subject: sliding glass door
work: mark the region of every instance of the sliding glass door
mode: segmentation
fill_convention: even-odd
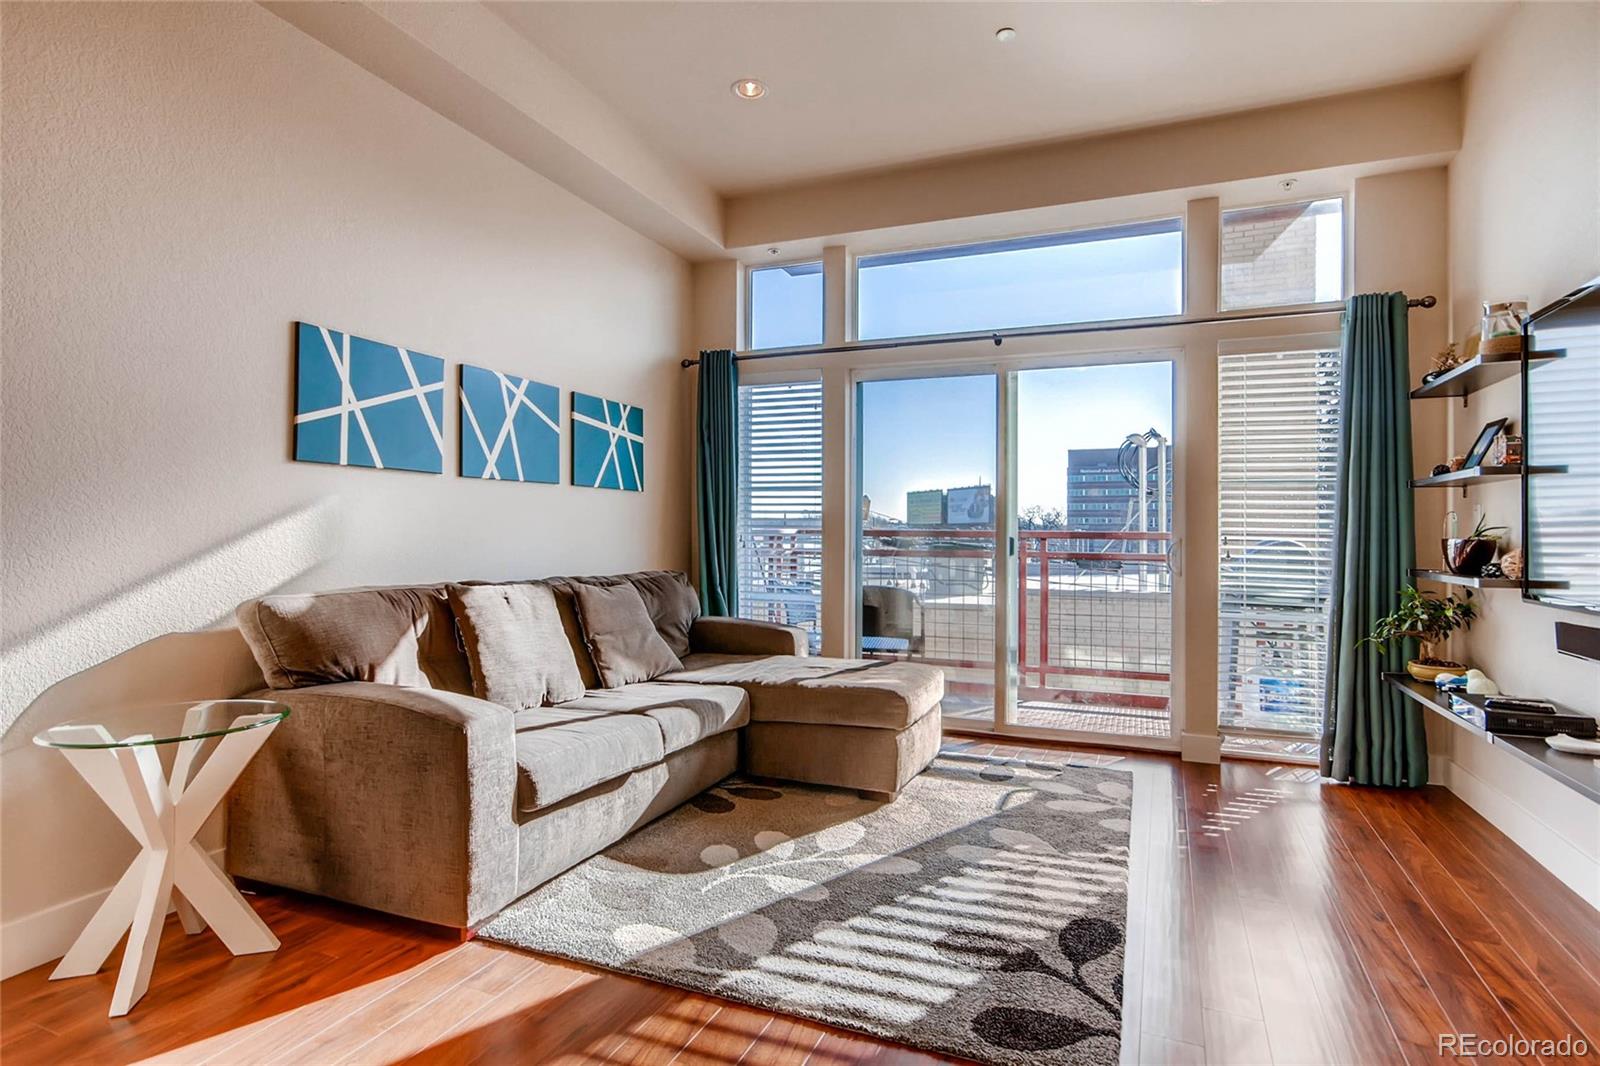
[[[1028,370],[1016,373],[1015,500],[1018,575],[1015,692],[1009,725],[1022,729],[1163,741],[1171,738],[1172,578],[1169,562],[1174,524],[1173,364],[1165,360]]]
[[[987,729],[994,721],[996,614],[996,471],[997,377],[992,374],[869,380],[857,386],[859,507],[856,570],[859,655],[870,658],[914,660],[939,665],[947,673],[944,714]]]
[[[1171,739],[1172,575],[1168,564],[1174,526],[1173,364],[1158,360],[862,382],[857,386],[859,516],[856,565],[857,650],[863,657],[921,660],[946,670],[946,727],[1067,736],[1134,738],[1158,744]]]

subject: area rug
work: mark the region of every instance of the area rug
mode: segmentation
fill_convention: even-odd
[[[974,757],[946,751],[891,804],[865,800],[850,790],[728,781],[523,898],[480,929],[480,937],[863,1032],[926,1050],[997,1063],[1109,1064],[1118,1061],[1132,792],[1130,776],[1118,770]]]

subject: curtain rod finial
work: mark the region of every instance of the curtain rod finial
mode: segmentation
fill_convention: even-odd
[[[1427,295],[1416,300],[1408,301],[1408,305],[1413,306],[1417,306],[1426,309],[1436,306],[1437,302],[1437,298],[1432,295]]]
[[[686,369],[698,365],[698,360],[694,360],[686,358],[681,360],[680,365],[681,367]]]

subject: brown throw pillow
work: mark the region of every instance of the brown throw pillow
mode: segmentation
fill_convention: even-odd
[[[681,664],[657,631],[638,591],[631,584],[593,585],[580,583],[573,586],[587,644],[603,685],[608,688],[648,680],[681,668]]]
[[[554,595],[543,583],[498,585],[450,586],[449,598],[471,667],[474,696],[514,709],[525,709],[579,698],[586,692],[571,648],[563,632]]]

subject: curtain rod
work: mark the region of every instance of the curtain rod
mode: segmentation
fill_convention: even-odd
[[[1250,315],[1223,315],[1166,322],[1145,322],[1072,326],[1007,331],[985,334],[853,343],[842,345],[787,349],[773,352],[735,355],[735,363],[771,359],[962,343],[990,339],[998,347],[1007,339],[1140,330],[1172,325],[1180,326],[1254,321],[1335,313],[1333,309],[1266,312]],[[1429,295],[1416,299],[1408,299],[1407,307],[1433,308],[1437,303],[1436,297]],[[684,369],[699,365],[699,359],[683,359],[680,364]]]

